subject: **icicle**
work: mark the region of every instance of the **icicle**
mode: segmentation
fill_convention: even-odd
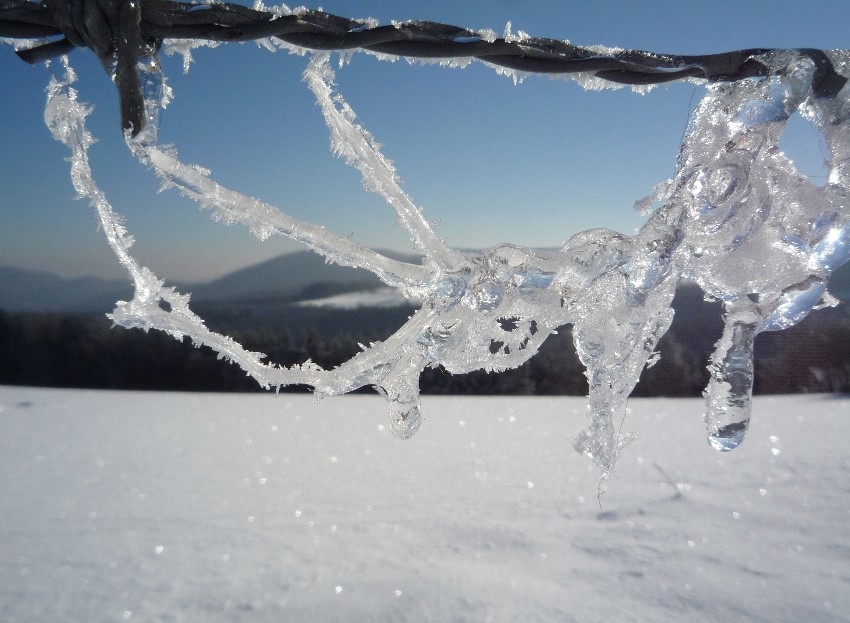
[[[705,395],[707,406],[706,419],[708,442],[716,449],[724,452],[736,448],[743,440],[749,427],[754,374],[753,359],[754,341],[757,333],[758,319],[748,305],[743,305],[744,309],[737,308],[727,313],[723,335],[717,344],[710,368],[711,376]]]

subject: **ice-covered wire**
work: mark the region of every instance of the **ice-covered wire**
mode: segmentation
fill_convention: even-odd
[[[77,76],[64,58],[63,71],[56,71],[49,85],[45,121],[54,137],[69,148],[73,184],[80,197],[88,198],[95,209],[109,245],[134,282],[134,295],[131,301],[119,301],[110,318],[118,325],[128,328],[155,329],[164,331],[178,339],[188,337],[198,346],[209,346],[223,358],[236,364],[266,388],[298,384],[312,386],[320,396],[344,393],[365,385],[381,385],[391,398],[397,393],[398,377],[419,360],[401,354],[423,329],[429,314],[420,312],[386,342],[374,344],[336,369],[325,370],[310,361],[289,367],[264,362],[265,354],[247,350],[231,338],[208,329],[203,320],[189,309],[189,296],[180,294],[135,259],[130,252],[133,240],[124,227],[123,222],[95,181],[87,152],[95,140],[85,125],[92,108],[79,101],[72,86]],[[368,268],[380,276],[400,269],[406,276],[385,279],[403,290],[427,276],[422,267],[388,259],[368,249],[359,248],[309,223],[297,221],[272,207],[218,185],[196,168],[181,163],[175,155],[159,148],[144,135],[130,142],[138,157],[147,161],[166,181],[199,201],[207,203],[250,225],[264,224],[302,242],[315,251],[331,254],[337,263]],[[407,416],[408,429],[419,423]]]
[[[388,55],[421,58],[476,58],[496,66],[529,73],[559,74],[588,73],[606,81],[632,85],[657,84],[694,77],[711,81],[729,81],[770,74],[770,68],[760,58],[772,50],[757,48],[707,55],[671,55],[644,51],[581,47],[559,40],[523,35],[498,37],[496,33],[419,20],[381,25],[368,21],[337,16],[318,10],[277,11],[218,2],[176,2],[169,0],[42,0],[0,0],[0,37],[27,39],[55,38],[45,44],[17,52],[22,59],[32,63],[59,56],[79,46],[92,49],[115,77],[121,104],[122,127],[138,134],[144,126],[143,97],[135,69],[138,59],[157,50],[165,39],[187,39],[213,41],[245,41],[274,37],[289,44],[313,50],[345,50],[360,49]],[[826,95],[838,93],[846,78],[837,73],[820,50],[803,50],[821,68],[815,89]]]
[[[418,378],[424,367],[442,366],[451,373],[514,368],[533,356],[546,338],[564,325],[572,325],[577,354],[587,369],[589,427],[575,438],[574,448],[593,457],[607,477],[631,435],[615,429],[614,420],[672,320],[671,304],[679,278],[688,277],[725,304],[725,329],[710,363],[711,377],[705,393],[709,443],[723,452],[741,444],[749,423],[753,377],[753,342],[758,332],[784,329],[802,320],[811,309],[837,302],[826,293],[827,278],[850,257],[850,95],[846,86],[850,52],[806,50],[752,52],[745,65],[763,67],[766,78],[712,85],[691,117],[679,154],[676,178],[660,184],[644,204],[660,203],[634,237],[599,229],[574,235],[560,249],[541,252],[506,243],[477,253],[461,253],[446,247],[402,188],[394,168],[336,89],[327,51],[314,52],[304,76],[322,111],[331,136],[332,150],[361,172],[365,188],[383,196],[426,259],[422,266],[394,261],[214,182],[203,168],[180,163],[174,150],[156,146],[156,119],[166,96],[156,51],[160,41],[119,35],[115,50],[104,45],[104,35],[142,26],[144,11],[121,13],[110,0],[45,0],[43,16],[58,16],[66,41],[96,50],[123,93],[141,85],[142,98],[129,113],[147,121],[125,125],[129,148],[167,182],[214,212],[214,216],[244,224],[261,238],[276,233],[291,237],[334,262],[369,269],[386,282],[423,301],[422,307],[391,338],[371,345],[334,370],[324,370],[310,362],[288,368],[268,364],[227,337],[209,331],[188,306],[189,298],[167,287],[129,254],[132,240],[93,179],[87,151],[93,140],[84,124],[89,108],[78,101],[71,85],[75,77],[64,57],[65,75],[51,81],[45,119],[56,138],[70,147],[72,182],[81,196],[87,196],[97,211],[110,245],[135,282],[134,300],[119,303],[111,317],[120,326],[158,329],[208,346],[239,365],[265,387],[310,384],[319,396],[343,393],[371,384],[388,398],[391,427],[400,438],[412,435],[421,423]],[[785,126],[797,110],[815,124],[830,153],[827,185],[816,188],[797,171],[778,146]],[[133,57],[134,82],[119,76],[141,40],[152,50],[143,64]],[[535,40],[524,35],[503,41],[540,52]],[[199,14],[236,5],[182,5]],[[349,23],[351,32],[381,32],[377,25]],[[597,48],[596,59],[633,55],[641,56]],[[291,15],[286,8],[275,16],[315,15],[305,10]],[[0,16],[16,2],[0,0]],[[456,43],[477,43],[455,32]],[[147,6],[172,6],[158,0],[145,0]],[[716,73],[706,79],[730,79],[728,74]],[[252,12],[239,6],[236,17]],[[479,32],[480,41],[498,42]]]

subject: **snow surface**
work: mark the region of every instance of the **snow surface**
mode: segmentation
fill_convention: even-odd
[[[340,309],[354,309],[362,307],[392,308],[411,304],[394,288],[385,287],[366,291],[358,291],[340,294],[327,297],[300,302],[299,305],[310,307],[322,307]]]
[[[573,432],[585,422],[584,398],[423,398],[429,422],[416,437],[402,442],[390,434],[382,398],[357,394],[317,402],[310,395],[228,395],[110,392],[0,387],[0,621],[71,621],[254,622],[311,621],[850,621],[850,400],[825,396],[757,397],[749,436],[739,449],[721,455],[706,444],[702,400],[631,399],[624,429],[641,432],[641,438],[625,450],[599,504],[596,495],[600,469],[571,449]]]

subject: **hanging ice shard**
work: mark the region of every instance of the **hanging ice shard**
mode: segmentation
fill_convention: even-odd
[[[388,408],[391,430],[398,439],[406,439],[414,435],[420,427],[422,418],[418,389],[415,391],[403,392],[388,394],[389,404]]]
[[[421,425],[422,419],[419,390],[419,381],[420,367],[419,363],[404,356],[402,361],[396,363],[380,386],[388,401],[388,411],[391,429],[396,438],[406,439],[414,435]]]
[[[734,449],[743,441],[749,425],[750,419],[754,369],[753,364],[753,350],[757,324],[754,318],[742,319],[743,314],[728,314],[723,334],[717,345],[710,368],[711,376],[705,393],[706,403],[706,422],[709,443],[716,449],[724,452]]]

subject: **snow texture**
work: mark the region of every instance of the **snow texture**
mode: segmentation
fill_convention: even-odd
[[[551,623],[556,622],[677,622],[829,623],[850,621],[850,461],[843,441],[850,437],[850,400],[826,396],[756,397],[749,441],[734,453],[718,454],[705,444],[698,399],[631,399],[629,421],[644,433],[596,500],[597,471],[581,456],[563,449],[563,439],[584,418],[584,399],[528,397],[454,398],[424,396],[423,404],[432,416],[414,440],[398,444],[386,426],[377,396],[353,395],[317,402],[308,395],[220,395],[79,391],[0,387],[0,537],[0,621],[17,622],[272,623],[310,621]]]
[[[345,293],[319,299],[311,299],[297,304],[305,307],[325,307],[337,309],[356,309],[361,307],[378,308],[392,308],[406,305],[410,302],[403,297],[394,288],[379,288],[375,290]]]
[[[576,235],[555,251],[539,251],[506,243],[476,254],[447,248],[403,188],[394,167],[336,89],[329,53],[310,53],[304,80],[315,96],[330,132],[332,152],[360,171],[365,189],[383,196],[423,257],[421,266],[392,260],[310,223],[298,221],[272,206],[216,184],[206,169],[179,162],[175,149],[156,145],[158,113],[170,97],[156,57],[140,65],[146,91],[147,128],[127,145],[162,181],[211,210],[214,218],[243,225],[261,239],[278,234],[297,240],[331,262],[368,269],[408,299],[423,301],[420,309],[388,341],[373,344],[335,370],[324,370],[310,362],[289,369],[277,366],[226,337],[210,332],[188,306],[188,298],[168,287],[129,255],[131,240],[93,178],[86,153],[92,139],[85,127],[87,108],[76,99],[71,68],[52,80],[45,118],[55,137],[70,147],[73,185],[95,205],[112,249],[133,277],[137,293],[131,302],[119,302],[111,318],[124,327],[156,328],[212,347],[269,388],[306,383],[322,398],[373,385],[388,400],[391,428],[399,438],[411,437],[422,423],[417,377],[426,366],[442,366],[452,374],[477,370],[499,371],[522,365],[558,328],[572,324],[576,347],[589,379],[588,427],[575,438],[574,448],[591,456],[608,477],[623,447],[635,437],[614,428],[627,398],[672,320],[671,302],[679,279],[688,277],[725,305],[726,327],[710,363],[711,379],[705,391],[707,437],[722,452],[741,444],[750,421],[753,341],[758,332],[788,328],[818,306],[835,304],[824,288],[828,277],[850,255],[850,87],[828,95],[816,89],[824,64],[803,50],[764,54],[758,60],[770,68],[770,77],[711,84],[691,117],[679,154],[676,178],[662,183],[638,207],[649,214],[646,224],[634,237],[607,230],[592,230]],[[818,188],[797,172],[778,146],[787,120],[798,110],[817,127],[830,153],[828,184]],[[827,59],[841,75],[850,76],[850,52],[827,52]]]

